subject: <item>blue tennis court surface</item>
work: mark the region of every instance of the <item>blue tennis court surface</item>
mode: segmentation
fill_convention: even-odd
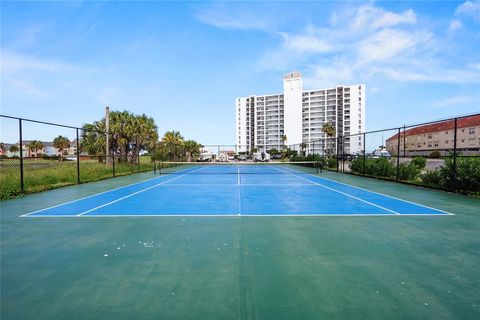
[[[118,188],[26,214],[21,217],[106,217],[129,216],[311,216],[349,216],[446,215],[450,213],[363,189],[324,178],[320,175],[312,174],[288,165],[272,164],[259,166],[245,165],[205,165],[199,164],[176,169],[167,174],[162,174],[152,179]]]

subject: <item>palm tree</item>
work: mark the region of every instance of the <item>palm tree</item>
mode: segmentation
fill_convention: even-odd
[[[187,161],[190,162],[191,162],[194,157],[197,157],[200,153],[200,144],[193,140],[186,140],[184,143],[185,152],[186,152]]]
[[[287,141],[287,137],[286,135],[282,135],[281,138],[283,146],[284,149],[286,146]]]
[[[303,141],[300,145],[301,151],[302,151],[302,155],[305,156],[305,150],[307,146],[308,145],[304,142]]]
[[[167,131],[164,135],[162,139],[161,143],[166,150],[170,161],[177,161],[179,152],[178,148],[183,146],[183,138],[180,133],[181,132],[176,131],[172,130],[174,131]]]
[[[64,150],[70,147],[70,143],[69,139],[63,136],[60,135],[54,139],[53,142],[53,146],[59,150],[61,155],[63,155],[60,157],[60,161],[63,161],[63,158]]]
[[[35,152],[35,158],[39,157],[38,156],[38,150],[40,150],[44,148],[44,144],[40,141],[36,140],[32,140],[27,146],[30,152]]]
[[[328,139],[333,137],[336,133],[335,127],[330,123],[326,123],[322,126],[322,130],[327,136],[327,153],[330,154],[332,145],[330,141]]]
[[[153,149],[158,138],[157,128],[154,119],[143,114],[139,116],[127,111],[110,111],[109,144],[109,154],[117,154],[119,161],[127,162],[130,156],[132,163],[136,159],[133,155],[138,156],[142,150],[149,150]],[[105,119],[89,124],[84,124],[82,132],[81,150],[91,155],[95,155],[99,156],[101,162],[106,153],[106,130]],[[107,164],[111,162],[107,161]]]
[[[15,155],[19,150],[19,147],[15,145],[11,145],[9,148],[9,152]]]

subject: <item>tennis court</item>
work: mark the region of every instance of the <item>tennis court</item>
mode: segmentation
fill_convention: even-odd
[[[1,202],[1,319],[17,319],[274,319],[478,319],[480,315],[480,280],[478,275],[480,238],[479,200],[461,195],[327,171],[317,172],[318,168],[309,164],[200,164],[168,165],[154,172],[143,173],[47,191]]]
[[[21,217],[82,217],[143,216],[280,216],[330,216],[340,215],[344,216],[413,215],[446,215],[451,214],[441,210],[334,181],[321,176],[315,162],[296,163],[162,163],[159,169],[159,176],[143,182],[137,183],[25,214]]]

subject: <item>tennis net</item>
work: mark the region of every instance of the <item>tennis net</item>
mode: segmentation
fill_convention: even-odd
[[[248,174],[319,174],[323,168],[319,162],[157,162],[155,166],[155,172],[162,174]]]

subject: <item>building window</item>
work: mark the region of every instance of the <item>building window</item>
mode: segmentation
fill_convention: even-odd
[[[474,135],[475,133],[475,128],[469,128],[469,133],[470,135]]]

